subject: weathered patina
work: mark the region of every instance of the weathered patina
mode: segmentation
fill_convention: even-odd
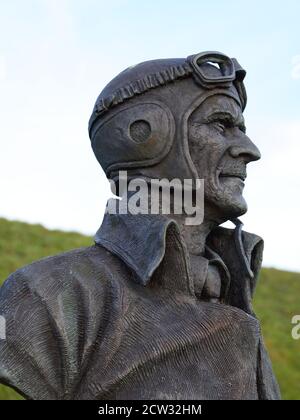
[[[200,225],[186,225],[186,214],[136,214],[106,213],[102,224],[95,237],[95,245],[38,261],[13,273],[0,289],[0,314],[6,321],[6,337],[0,340],[0,381],[14,388],[30,399],[280,399],[280,394],[263,341],[259,323],[253,311],[251,302],[262,260],[263,240],[258,236],[242,231],[238,217],[248,211],[243,192],[247,164],[260,158],[259,150],[246,135],[242,112],[246,105],[245,72],[236,60],[214,52],[205,52],[183,59],[154,60],[130,67],[111,81],[98,97],[90,120],[89,131],[93,150],[107,176],[118,184],[120,171],[127,171],[129,179],[141,178],[149,183],[153,179],[189,179],[194,186],[197,179],[204,179],[204,218]],[[237,226],[234,230],[219,226],[229,219]]]

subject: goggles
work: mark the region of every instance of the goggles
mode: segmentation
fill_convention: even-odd
[[[216,85],[226,85],[236,80],[242,81],[245,77],[246,73],[239,64],[236,59],[230,57],[218,52],[211,51],[207,52],[203,52],[195,55],[188,56],[187,61],[193,69],[193,73],[196,79],[203,85],[209,87],[213,87]],[[212,75],[211,65],[215,66],[219,70],[217,75]]]

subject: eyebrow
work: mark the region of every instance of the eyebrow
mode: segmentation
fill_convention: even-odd
[[[235,116],[229,111],[215,111],[210,114],[204,117],[203,122],[206,123],[213,122],[217,120],[221,120],[229,122],[237,126],[241,126],[245,128],[245,122],[244,118],[242,114],[237,114],[239,115]]]

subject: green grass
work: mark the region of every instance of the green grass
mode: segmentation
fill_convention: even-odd
[[[291,336],[291,319],[293,315],[300,314],[300,305],[299,301],[300,291],[300,274],[264,268],[261,273],[260,280],[257,288],[255,300],[255,310],[261,321],[266,345],[270,353],[276,375],[279,382],[283,399],[300,399],[300,341],[293,340]],[[43,257],[79,247],[92,245],[92,238],[75,233],[48,230],[39,225],[31,225],[20,222],[12,222],[0,218],[0,285],[10,273],[23,266]],[[6,387],[0,385],[0,400],[15,399],[21,399],[17,393]]]
[[[300,399],[300,340],[294,340],[291,335],[291,330],[293,326],[290,321],[295,314],[300,314],[300,274],[271,269],[263,268],[255,297],[255,309],[257,314],[261,321],[265,343],[270,353],[276,375],[280,385],[283,399]]]

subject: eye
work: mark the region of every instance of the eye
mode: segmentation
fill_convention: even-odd
[[[219,121],[214,121],[216,122],[213,122],[214,127],[219,131],[222,133],[225,132],[226,126],[226,124]]]

